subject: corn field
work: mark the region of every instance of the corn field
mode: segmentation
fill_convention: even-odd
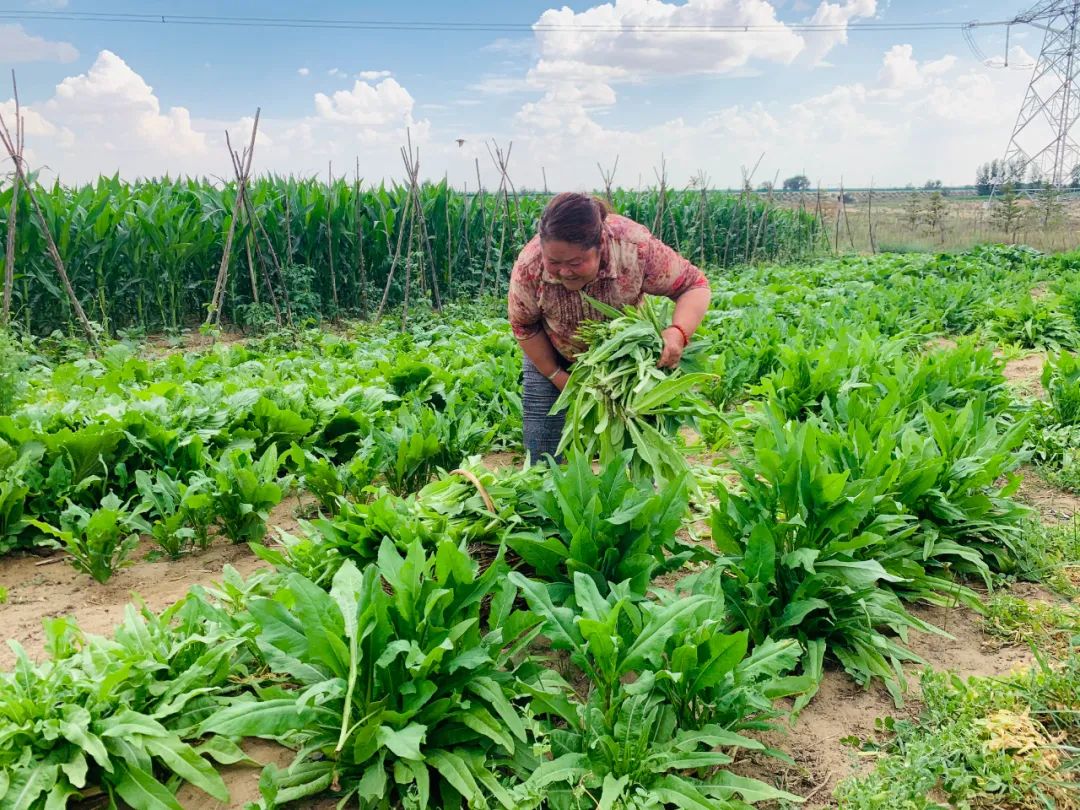
[[[238,326],[375,314],[382,306],[395,307],[424,298],[436,305],[454,297],[504,293],[510,270],[520,248],[534,233],[548,196],[540,194],[465,193],[442,183],[367,187],[353,181],[263,177],[251,182],[230,241],[237,194],[236,184],[220,186],[205,180],[154,180],[132,183],[102,176],[95,184],[78,187],[35,185],[35,195],[83,310],[109,335],[121,330],[173,330],[205,320],[228,242],[230,246],[219,318]],[[820,223],[811,214],[779,209],[756,198],[698,190],[653,190],[636,192],[617,189],[610,195],[614,209],[648,226],[665,241],[699,264],[728,266],[752,261],[798,259],[816,252],[825,242]],[[11,319],[36,335],[71,328],[74,314],[49,255],[47,241],[26,192],[17,200]],[[13,191],[10,182],[0,193],[0,240],[7,238]]]

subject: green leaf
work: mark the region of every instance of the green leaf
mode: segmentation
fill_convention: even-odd
[[[621,798],[629,782],[629,776],[625,775],[617,778],[609,772],[604,778],[601,797],[597,805],[597,810],[614,810],[616,802]]]
[[[173,794],[150,774],[139,768],[128,765],[121,769],[119,780],[115,784],[115,789],[122,799],[135,810],[184,810]]]
[[[378,744],[390,749],[396,756],[406,759],[419,761],[423,759],[423,754],[421,750],[427,727],[417,723],[412,723],[399,731],[384,725],[379,727],[377,735]]]
[[[465,760],[456,754],[443,750],[435,750],[427,754],[427,760],[449,784],[471,803],[481,801],[481,796],[479,788]]]
[[[771,584],[775,578],[776,554],[776,545],[771,531],[765,523],[758,523],[753,529],[748,540],[743,563],[743,568],[748,578],[753,582]]]

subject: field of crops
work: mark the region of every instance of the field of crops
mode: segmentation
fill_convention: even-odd
[[[130,334],[90,356],[73,338],[6,336],[0,353],[0,620],[11,645],[0,672],[0,809],[119,805],[137,808],[304,807],[418,808],[1077,807],[1080,767],[1080,430],[1080,255],[1045,256],[1023,247],[983,247],[964,254],[851,257],[711,269],[714,303],[680,370],[657,372],[662,316],[652,305],[599,326],[568,387],[567,462],[520,467],[520,355],[497,297],[414,311],[408,323],[341,322],[332,329],[278,329],[244,341],[196,345],[191,334],[145,343]],[[123,286],[132,268],[67,245],[65,256],[82,256],[81,293],[104,302],[94,320],[151,329],[184,323],[209,293],[188,262],[159,268],[154,284]],[[37,332],[70,323],[60,298],[37,291],[16,308]],[[313,312],[354,312],[361,291],[337,278],[338,310],[320,272]],[[304,264],[321,267],[319,217],[290,213],[306,225]],[[82,210],[122,252],[126,228],[101,220],[90,189]],[[205,200],[205,187],[156,186],[157,200]],[[341,253],[357,221],[342,183]],[[282,184],[260,185],[260,205],[281,207]],[[480,271],[451,284],[479,293],[487,275]],[[249,293],[247,269],[235,274],[234,306]],[[481,215],[443,189],[459,217]],[[386,251],[390,232],[369,239]]]
[[[249,187],[230,239],[237,194],[235,183],[224,187],[204,181],[152,181],[130,184],[117,178],[102,178],[95,185],[38,187],[35,195],[77,297],[89,320],[109,334],[173,330],[205,320],[228,243],[227,276],[221,309],[225,322],[255,329],[274,323],[300,324],[376,312],[382,303],[397,306],[416,300],[436,302],[504,290],[517,251],[533,234],[548,196],[535,194],[462,193],[442,184],[421,187],[415,207],[407,186],[367,188],[340,178],[332,184],[291,178],[261,178]],[[703,191],[615,191],[610,195],[613,208],[642,223],[700,265],[728,266],[748,261],[802,258],[819,250],[824,238],[821,222],[809,213],[778,209],[748,194],[741,197]],[[70,327],[76,316],[47,249],[46,235],[26,193],[12,212],[12,186],[0,190],[0,244],[7,244],[10,218],[15,217],[11,318],[36,335]]]

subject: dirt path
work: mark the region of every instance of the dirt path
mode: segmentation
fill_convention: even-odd
[[[1021,392],[1040,399],[1045,399],[1046,393],[1041,382],[1042,372],[1046,357],[1044,353],[1037,352],[1027,356],[1007,361],[1003,372],[1007,381],[1012,384]]]
[[[1056,487],[1048,483],[1032,465],[1025,465],[1018,470],[1024,477],[1018,492],[1018,498],[1036,510],[1043,523],[1052,526],[1070,522],[1080,514],[1080,497],[1074,494]]]

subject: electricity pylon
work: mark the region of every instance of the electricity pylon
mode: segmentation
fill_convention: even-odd
[[[1034,169],[1036,176],[1058,188],[1069,185],[1074,180],[1073,173],[1080,165],[1080,149],[1074,131],[1080,115],[1080,0],[1044,0],[1014,19],[1013,23],[1030,25],[1045,32],[1043,44],[1008,146],[1003,167],[1009,178],[1027,177]],[[1008,178],[995,178],[996,183]]]

